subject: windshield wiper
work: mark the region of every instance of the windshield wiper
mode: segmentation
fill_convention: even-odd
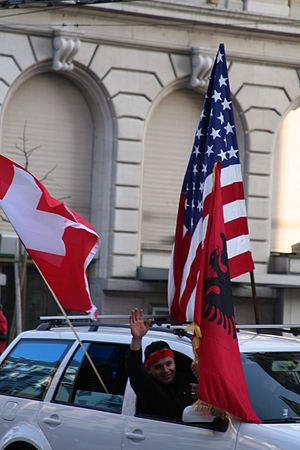
[[[287,417],[285,418],[272,418],[262,419],[262,422],[263,424],[268,423],[272,424],[273,423],[291,423],[300,422],[300,417]]]

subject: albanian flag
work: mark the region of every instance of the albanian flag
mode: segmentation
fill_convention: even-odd
[[[245,421],[257,423],[262,423],[254,412],[250,402],[242,366],[237,337],[226,246],[225,230],[222,203],[220,183],[221,163],[215,165],[215,191],[209,214],[208,228],[201,259],[200,276],[196,297],[194,316],[194,340],[193,344],[196,357],[195,363],[199,378],[199,400],[233,415]]]

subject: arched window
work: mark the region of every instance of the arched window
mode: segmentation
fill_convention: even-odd
[[[40,180],[47,188],[52,196],[66,202],[68,206],[90,221],[91,211],[91,190],[92,180],[94,135],[93,118],[87,102],[81,91],[72,80],[52,73],[44,72],[25,79],[23,83],[14,86],[6,102],[2,119],[2,131],[1,154],[25,167],[24,149],[28,153],[29,159],[28,170]],[[34,327],[39,315],[59,313],[52,296],[32,263],[27,265],[24,281],[22,296],[23,325],[24,329]],[[12,229],[9,223],[5,221],[0,221],[1,245],[1,256],[10,255],[15,251],[13,243],[9,233]],[[2,295],[9,321],[13,322],[13,310],[14,306],[13,295],[15,287],[8,285],[8,289],[2,291]],[[3,272],[7,274],[8,280],[12,280],[13,266],[5,258],[1,260]]]
[[[185,171],[191,151],[203,104],[203,97],[191,90],[183,89],[173,92],[164,98],[154,110],[148,124],[145,141],[143,177],[142,222],[141,237],[143,251],[170,251],[174,238],[179,197]]]
[[[64,77],[49,73],[43,73],[30,77],[14,91],[9,99],[5,109],[2,124],[2,142],[1,153],[24,167],[25,160],[23,150],[29,151],[29,171],[43,182],[53,197],[65,200],[68,206],[89,220],[90,216],[91,182],[93,143],[93,126],[92,117],[87,102],[80,91],[73,82]],[[0,222],[0,231],[8,230],[8,224]]]
[[[195,133],[199,122],[204,100],[204,96],[194,91],[186,89],[174,91],[163,99],[153,111],[148,124],[145,140],[143,175],[142,206],[141,249],[141,265],[145,267],[156,267],[169,268],[170,253],[174,239],[178,206],[179,198],[183,180],[187,165],[191,152]],[[244,144],[243,131],[240,118],[235,112],[236,131],[240,150],[241,162],[243,166]]]
[[[299,205],[300,191],[300,181],[297,164],[299,156],[299,143],[297,137],[300,120],[300,107],[289,112],[282,123],[279,133],[277,137],[274,161],[272,199],[272,218],[271,241],[271,251],[290,253],[292,245],[300,242],[300,209]]]

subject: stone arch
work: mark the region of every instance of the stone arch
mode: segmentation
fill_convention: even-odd
[[[157,267],[168,267],[171,247],[174,236],[178,203],[181,186],[193,143],[194,135],[199,121],[204,99],[202,91],[189,89],[185,80],[180,80],[171,84],[160,93],[152,104],[145,123],[144,149],[143,153],[142,174],[141,231],[141,265],[147,267],[150,259],[157,255]],[[199,107],[196,103],[199,98]],[[160,123],[163,117],[164,123]],[[182,116],[179,112],[181,107]]]
[[[157,254],[162,265],[167,269],[171,247],[174,237],[178,204],[180,191],[187,164],[191,153],[195,132],[198,125],[206,91],[206,88],[188,89],[186,80],[182,79],[169,85],[155,100],[152,105],[146,120],[145,131],[143,168],[142,195],[141,234],[141,265],[148,264],[150,258]],[[154,141],[161,139],[156,133],[156,126],[159,132],[159,123],[153,124],[161,119],[155,117],[164,104],[171,100],[172,96],[178,96],[177,106],[173,106],[178,109],[174,113],[175,118],[180,110],[180,102],[186,101],[185,114],[193,115],[189,109],[197,110],[189,124],[183,121],[172,131],[172,124],[169,123],[169,129],[165,130],[165,134],[180,133],[185,134],[186,144],[182,143],[182,155],[178,154],[171,169],[167,165],[165,158],[162,154],[163,149],[155,146],[160,144]],[[235,111],[235,121],[237,132],[242,140],[242,166],[244,166],[245,144],[245,125],[242,121],[238,105],[233,97],[233,103]],[[155,191],[159,192],[163,188],[169,189],[169,195],[164,200],[160,208],[156,205],[157,201]],[[161,160],[161,164],[151,164],[152,155]],[[170,181],[161,180],[164,173],[169,175]],[[198,95],[199,101],[199,108],[195,107],[196,99]],[[154,188],[150,187],[150,182],[154,183]],[[160,220],[162,225],[157,225]],[[180,126],[185,127],[182,131]],[[168,112],[164,111],[166,117]],[[167,137],[161,136],[163,140]],[[174,142],[179,139],[175,137]]]

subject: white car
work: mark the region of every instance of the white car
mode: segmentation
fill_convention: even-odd
[[[45,323],[37,329],[20,334],[5,351],[0,360],[0,450],[97,450],[161,450],[204,450],[215,449],[226,450],[250,450],[300,449],[300,339],[240,331],[238,337],[249,394],[254,410],[262,420],[263,424],[248,424],[232,418],[222,432],[215,426],[214,421],[195,413],[189,406],[184,412],[183,421],[165,420],[139,415],[136,410],[136,397],[127,379],[123,360],[131,339],[129,326],[106,326],[99,322],[86,326],[76,326],[76,330],[107,388],[105,392],[86,358],[83,350],[70,329],[56,321],[55,327]],[[182,335],[180,328],[153,326],[143,340],[144,347],[154,340],[166,340],[174,351],[178,366],[189,367],[193,357],[191,338]]]

